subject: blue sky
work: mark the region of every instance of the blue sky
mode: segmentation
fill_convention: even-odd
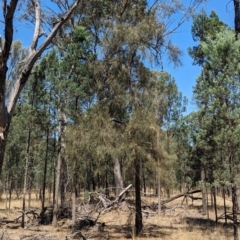
[[[183,66],[176,68],[166,63],[164,66],[165,71],[170,72],[175,79],[177,83],[179,89],[183,94],[185,96],[189,99],[189,104],[187,108],[188,113],[192,111],[196,110],[196,106],[193,104],[191,104],[193,89],[195,83],[196,77],[200,75],[201,69],[197,66],[192,66],[192,60],[188,54],[187,48],[198,44],[193,42],[192,38],[191,31],[192,20],[187,21],[189,22],[184,23],[178,31],[178,32],[173,34],[171,38],[174,43],[179,46],[183,53],[182,59]],[[208,2],[201,5],[198,9],[199,12],[203,8],[209,14],[213,9],[217,13],[221,21],[225,22],[227,24],[234,29],[234,15],[233,2],[228,0],[209,0]]]

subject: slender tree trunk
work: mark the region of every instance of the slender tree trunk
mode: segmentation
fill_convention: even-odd
[[[12,179],[10,179],[10,183],[9,196],[9,204],[8,209],[10,210],[11,209],[11,205],[12,193]]]
[[[202,189],[202,211],[203,215],[206,215],[207,213],[207,207],[206,196],[206,192],[205,177],[205,172],[204,168],[201,169],[201,173]]]
[[[147,190],[146,189],[146,180],[144,168],[144,164],[142,164],[142,171],[143,185],[144,197],[146,197]]]
[[[42,190],[42,206],[41,217],[40,215],[41,219],[42,224],[44,220],[44,212],[45,202],[45,198],[46,182],[47,167],[48,157],[48,151],[49,135],[49,130],[47,127],[46,138],[46,150],[45,154],[44,171],[43,181]]]
[[[114,169],[114,176],[116,191],[116,198],[119,195],[123,188],[123,183],[122,176],[121,172],[120,165],[118,158],[115,158]]]
[[[27,184],[28,172],[29,164],[30,150],[31,132],[29,128],[28,135],[27,147],[26,156],[25,170],[24,179],[24,184],[22,198],[23,199],[22,204],[22,218],[21,227],[24,228],[25,222],[25,210],[26,200]]]
[[[224,210],[225,220],[225,224],[227,224],[227,217],[226,213],[227,215],[226,210],[226,196],[225,187],[223,187],[223,194],[224,206]]]
[[[141,232],[143,227],[142,219],[141,204],[141,185],[140,168],[140,162],[136,157],[134,162],[135,168],[135,212],[136,210],[135,217],[135,232],[136,236],[140,235]]]
[[[59,145],[58,156],[56,174],[55,187],[55,191],[53,207],[53,219],[52,224],[55,228],[57,224],[58,201],[59,194],[60,182],[61,172],[62,164],[65,152],[65,148],[64,135],[65,128],[64,123],[65,125],[65,120],[61,112],[59,114]]]
[[[236,37],[239,32],[240,34],[240,1],[238,0],[233,0],[234,6],[235,17],[234,21],[235,27]]]
[[[56,178],[57,173],[56,173],[58,161],[57,148],[56,133],[54,133],[54,141],[53,145],[54,151],[54,156],[53,167],[52,165],[53,169],[53,196],[52,201],[54,206],[55,196],[56,186],[56,182],[57,176]]]
[[[8,198],[9,190],[9,174],[8,172],[7,177],[5,181],[5,197],[6,195],[5,204],[5,209],[8,209],[8,204],[9,196]]]
[[[234,240],[238,240],[239,239],[238,236],[238,229],[237,214],[237,198],[236,189],[236,185],[232,186],[232,206],[233,218],[234,234]]]
[[[237,206],[238,204],[237,209],[240,210],[240,186],[239,182],[236,186],[236,190],[237,200]]]
[[[160,166],[159,157],[158,159],[158,170],[157,168],[158,173],[157,171],[158,177],[157,177],[158,179],[158,215],[161,215],[161,179],[160,170]]]
[[[32,185],[31,181],[29,181],[28,188],[28,208],[32,207],[31,206],[31,197],[32,189]],[[30,168],[31,168],[29,165],[29,173],[31,171]]]
[[[217,208],[216,193],[216,188],[214,187],[212,187],[213,196],[214,204],[215,218],[215,222],[217,225],[218,221],[218,217]]]
[[[108,176],[108,171],[106,167],[105,174],[105,193],[106,197],[109,197],[109,189]]]
[[[73,168],[73,177],[71,186],[72,188],[72,233],[74,233],[76,229],[76,187],[77,179],[76,164],[76,160],[77,162],[76,158],[74,161]]]
[[[66,190],[68,182],[67,177],[67,165],[64,151],[63,150],[62,156],[61,171],[60,169],[61,174],[60,179],[60,185],[61,193],[60,191],[61,201],[61,206],[64,206],[66,201]]]

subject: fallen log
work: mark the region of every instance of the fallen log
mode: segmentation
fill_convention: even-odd
[[[173,197],[166,200],[162,200],[162,202],[161,200],[162,204],[165,204],[170,202],[181,197],[189,197],[190,194],[198,193],[202,191],[199,189],[196,190],[190,191],[185,193],[176,195]]]

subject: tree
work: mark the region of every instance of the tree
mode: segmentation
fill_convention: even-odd
[[[14,31],[13,25],[16,12],[17,6],[21,2],[17,0],[11,0],[8,4],[7,0],[3,0],[3,14],[4,20],[2,21],[4,24],[4,40],[0,39],[0,108],[0,172],[3,166],[4,156],[9,128],[14,111],[19,95],[24,87],[31,73],[33,67],[36,62],[45,50],[52,42],[57,33],[64,23],[66,23],[76,8],[80,1],[78,0],[74,2],[70,8],[66,10],[65,14],[60,14],[61,16],[54,25],[54,26],[50,28],[51,30],[48,34],[44,32],[43,29],[43,21],[41,9],[39,1],[35,0],[29,1],[30,6],[29,11],[34,11],[35,16],[34,20],[35,24],[33,38],[30,47],[28,55],[25,59],[22,65],[10,94],[8,99],[6,99],[6,80],[8,68],[8,61],[10,57],[10,53],[13,39]],[[45,33],[47,35],[45,39],[38,47],[38,41]]]
[[[234,239],[238,240],[237,221],[237,195],[236,190],[239,183],[239,150],[238,152],[239,141],[238,137],[239,131],[239,119],[240,95],[239,90],[240,82],[239,78],[240,74],[239,68],[240,42],[235,40],[235,36],[233,30],[225,30],[224,32],[216,34],[214,37],[210,36],[201,44],[203,53],[206,58],[202,75],[197,79],[197,83],[195,89],[195,96],[202,115],[205,119],[201,126],[201,132],[204,133],[206,140],[211,142],[209,145],[213,152],[209,160],[212,167],[209,173],[212,177],[214,186],[222,185],[231,187],[232,193],[232,215],[234,230]],[[201,139],[203,144],[205,139]]]
[[[216,13],[213,10],[208,17],[205,11],[202,12],[193,17],[193,24],[191,29],[193,38],[194,41],[198,41],[200,45],[188,49],[189,54],[193,59],[193,64],[198,64],[196,65],[204,66],[204,64],[207,60],[207,56],[204,54],[201,43],[205,42],[210,35],[213,40],[218,33],[226,29],[227,25],[220,20]],[[205,171],[207,159],[203,160],[205,155],[207,158],[212,155],[212,151],[207,151],[207,149],[203,152],[202,145],[199,149],[197,146],[194,150],[196,154],[200,157],[202,162],[199,166],[201,172],[202,184],[202,189],[203,213],[206,214],[207,212],[206,199],[205,178]],[[205,117],[200,114],[199,116],[195,115],[198,120],[197,126],[200,126],[205,123],[208,122]],[[199,138],[203,137],[202,133],[198,133],[198,130],[193,132],[197,135],[193,138],[196,145],[204,139],[199,140]],[[207,143],[214,148],[212,145],[213,141]],[[207,152],[210,154],[206,155],[206,153]],[[209,128],[208,131],[212,131]],[[205,101],[202,99],[203,103]]]
[[[191,29],[192,35],[194,41],[199,43],[199,45],[195,46],[192,48],[188,48],[189,55],[193,58],[193,64],[196,64],[201,66],[204,64],[205,58],[204,54],[203,54],[201,45],[200,43],[206,41],[206,38],[210,35],[213,37],[218,33],[226,29],[227,25],[221,21],[220,20],[217,14],[213,11],[210,13],[209,18],[206,13],[203,9],[200,13],[193,17],[193,24]]]

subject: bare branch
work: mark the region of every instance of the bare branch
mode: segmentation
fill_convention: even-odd
[[[40,36],[41,24],[41,13],[40,6],[38,0],[32,0],[33,6],[34,4],[35,12],[35,26],[33,38],[30,49],[30,54],[32,54],[35,50],[37,46],[38,40]]]

